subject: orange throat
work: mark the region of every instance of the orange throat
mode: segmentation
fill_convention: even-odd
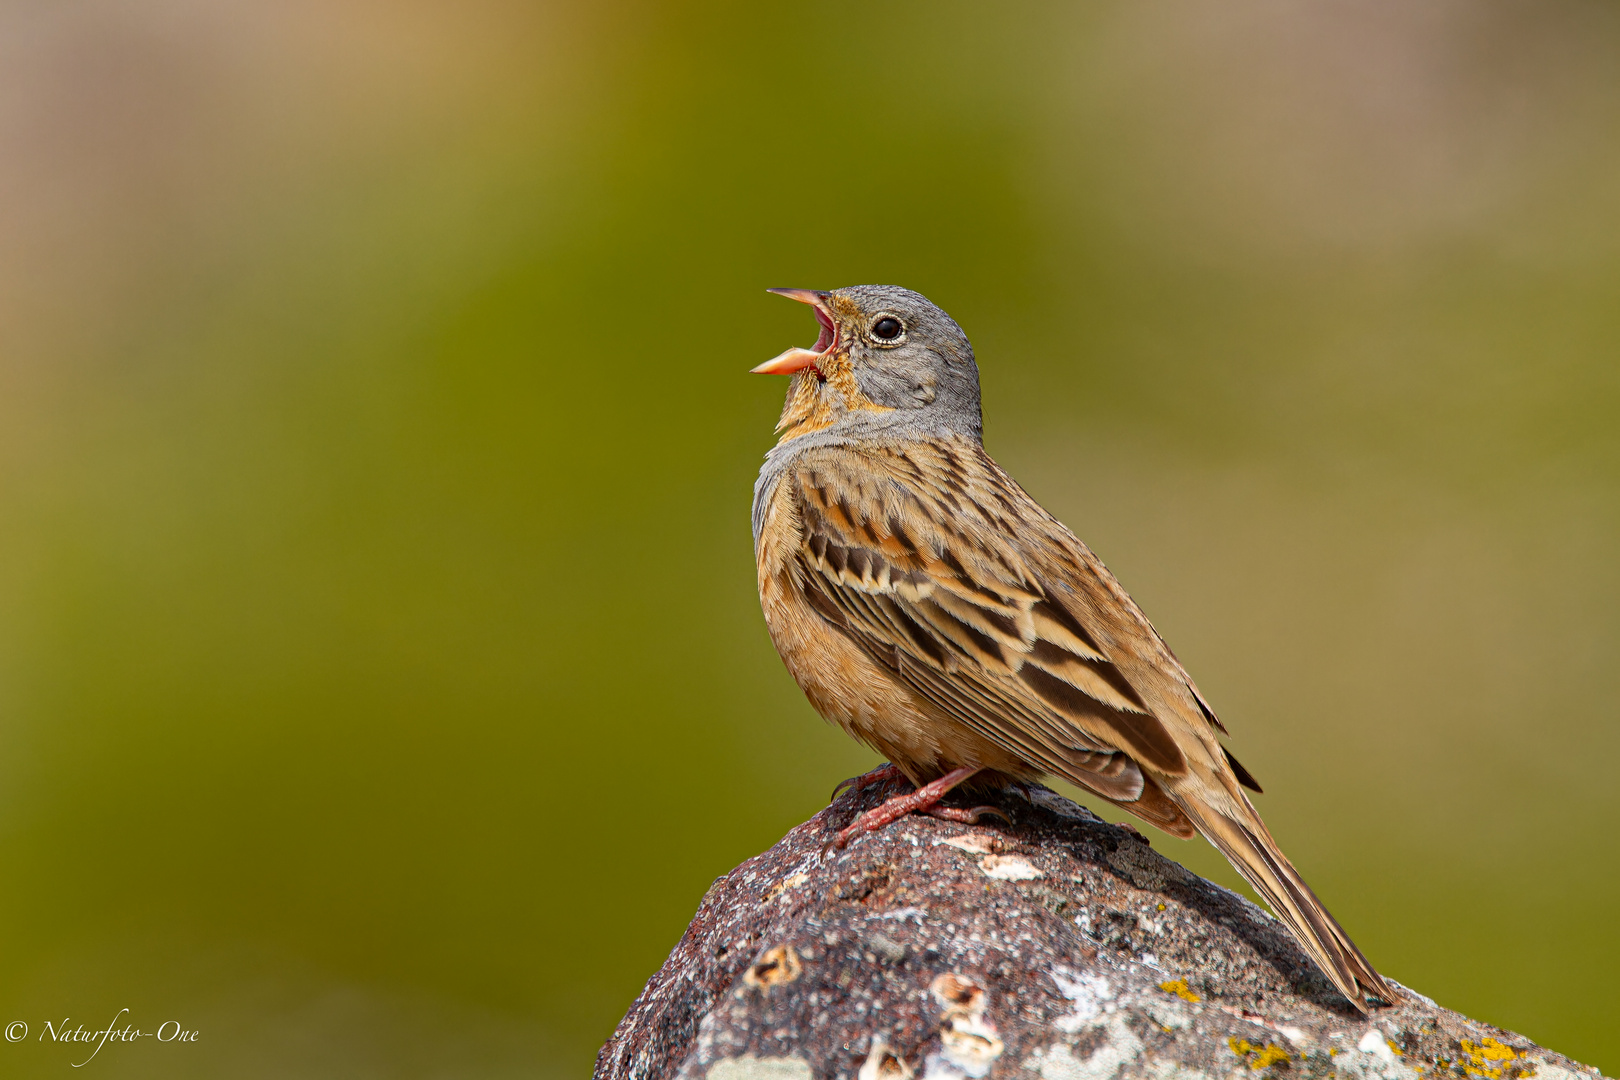
[[[844,413],[856,411],[889,412],[892,408],[874,403],[859,389],[847,353],[834,353],[820,363],[826,370],[805,369],[795,375],[776,429],[781,435],[778,444],[830,426]]]

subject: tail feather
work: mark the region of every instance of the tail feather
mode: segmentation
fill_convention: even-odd
[[[1397,1001],[1392,987],[1381,977],[1283,854],[1251,806],[1247,822],[1185,795],[1177,800],[1196,825],[1267,902],[1330,981],[1363,1013],[1368,1012],[1357,985],[1391,1004]]]

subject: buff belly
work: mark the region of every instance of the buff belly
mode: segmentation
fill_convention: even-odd
[[[785,568],[780,573],[760,578],[761,603],[772,639],[787,668],[819,714],[897,765],[913,783],[922,784],[960,766],[971,765],[1030,779],[1036,774],[1026,763],[953,720],[932,714],[911,692],[808,606]]]

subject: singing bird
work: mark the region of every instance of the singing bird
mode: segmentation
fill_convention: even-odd
[[[968,821],[975,812],[936,805],[955,786],[1060,777],[1180,838],[1205,835],[1259,892],[1337,989],[1365,1013],[1363,991],[1393,1004],[1395,995],[1286,859],[1242,789],[1261,788],[1217,738],[1226,730],[1181,664],[1116,579],[1085,545],[1023,490],[983,449],[978,369],[967,336],[947,314],[916,292],[895,286],[865,285],[828,291],[770,290],[812,306],[821,330],[812,349],[792,348],[752,371],[793,376],[772,448],[755,485],[752,519],[761,603],[770,635],[789,671],[820,714],[884,756],[917,790],[888,799],[839,834],[838,844],[916,810]]]

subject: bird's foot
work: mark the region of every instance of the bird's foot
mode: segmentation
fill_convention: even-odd
[[[837,834],[833,842],[833,847],[842,848],[859,835],[879,829],[912,812],[933,810],[938,802],[953,788],[979,771],[978,767],[964,767],[955,770],[909,793],[891,797],[876,807],[862,814],[850,825]]]
[[[875,784],[904,777],[899,768],[891,763],[886,763],[861,775],[845,779],[835,786],[829,801],[836,801],[842,794],[859,792]]]
[[[950,821],[968,824],[977,824],[982,816],[988,814],[998,817],[1009,826],[1013,824],[1011,817],[999,807],[985,805],[969,809],[935,806],[924,811],[928,815]]]

